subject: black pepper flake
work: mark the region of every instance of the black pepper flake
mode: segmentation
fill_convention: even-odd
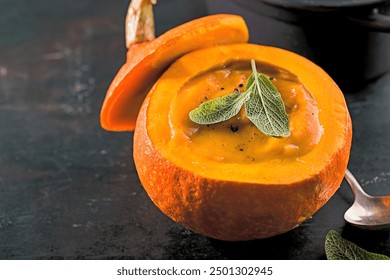
[[[208,97],[207,96],[203,97],[207,100],[208,100]]]
[[[230,125],[230,130],[233,132],[237,132],[239,130],[239,126],[238,125],[236,126]]]
[[[219,89],[223,90],[226,88],[222,87]]]
[[[275,78],[274,77],[270,77],[269,80],[275,80]]]
[[[244,86],[241,82],[239,85],[240,89],[241,88]]]
[[[244,149],[242,148],[238,149],[241,151],[244,151]]]

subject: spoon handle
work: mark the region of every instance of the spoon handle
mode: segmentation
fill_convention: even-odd
[[[365,196],[369,196],[363,189],[358,182],[351,172],[347,169],[345,173],[345,178],[351,188],[355,198],[362,195]]]

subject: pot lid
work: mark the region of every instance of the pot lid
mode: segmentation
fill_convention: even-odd
[[[298,9],[307,10],[330,10],[348,8],[354,8],[367,6],[378,5],[388,2],[388,0],[260,0],[262,2],[276,6],[281,6],[281,7]]]

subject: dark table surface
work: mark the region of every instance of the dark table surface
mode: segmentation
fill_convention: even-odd
[[[129,0],[106,1],[100,0],[0,0],[0,259],[312,259],[325,259],[324,242],[326,233],[332,228],[367,250],[390,255],[390,232],[366,231],[347,225],[342,216],[352,202],[352,195],[345,181],[331,200],[308,221],[288,233],[268,239],[245,242],[222,242],[195,234],[173,222],[158,210],[149,199],[139,182],[132,159],[132,133],[112,133],[101,130],[99,122],[99,112],[108,85],[125,58],[124,37],[124,18]],[[345,93],[354,125],[353,146],[349,166],[369,194],[390,194],[390,73],[380,77],[358,93]],[[155,9],[158,34],[187,20],[208,14],[207,6],[202,1],[160,0]],[[181,11],[173,15],[171,11]]]

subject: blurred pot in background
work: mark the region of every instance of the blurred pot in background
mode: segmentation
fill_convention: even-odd
[[[319,65],[326,70],[345,92],[354,92],[360,90],[371,81],[390,71],[390,1],[376,0],[207,0],[208,9],[210,13],[232,13],[242,15],[247,22],[250,33],[250,42],[279,47],[301,54]]]

